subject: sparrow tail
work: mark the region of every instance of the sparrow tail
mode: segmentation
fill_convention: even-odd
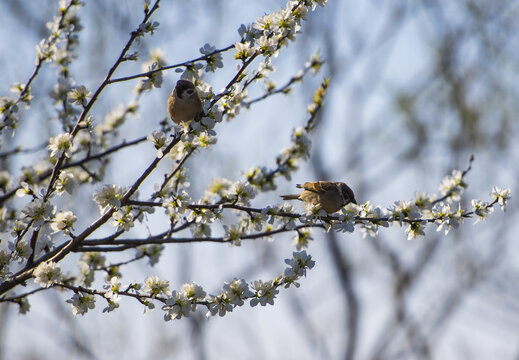
[[[284,200],[298,200],[300,195],[298,194],[293,194],[291,195],[281,195],[281,198]]]

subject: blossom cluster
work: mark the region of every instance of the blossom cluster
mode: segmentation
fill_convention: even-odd
[[[311,231],[305,227],[322,227],[327,231],[334,231],[351,233],[357,227],[364,236],[376,237],[380,228],[392,226],[403,227],[409,240],[424,235],[427,224],[436,224],[436,230],[448,234],[451,229],[459,227],[467,218],[476,217],[476,223],[482,221],[493,212],[493,205],[498,204],[505,210],[507,201],[511,198],[509,189],[493,187],[491,195],[493,201],[472,200],[470,208],[462,208],[460,203],[452,201],[452,197],[459,197],[464,188],[452,191],[448,195],[438,199],[435,195],[429,195],[425,193],[417,193],[414,199],[407,201],[397,201],[390,207],[375,206],[369,202],[362,204],[349,203],[337,213],[329,215],[318,208],[310,206],[305,214],[301,215],[296,214],[293,207],[287,203],[282,206],[267,207],[260,209],[230,205],[231,210],[238,215],[237,221],[232,224],[223,224],[225,233],[221,241],[239,246],[243,239],[269,238],[276,231],[295,231],[294,244],[299,250],[305,248],[312,239]],[[211,205],[211,201],[222,204],[233,198],[227,195],[233,184],[225,179],[214,180],[207,190],[203,201],[197,204],[187,202],[175,210],[181,209],[186,214],[190,214],[187,218],[198,231],[192,230],[193,237],[208,238],[211,234],[211,224],[222,215],[223,205]],[[461,172],[455,170],[452,175],[447,176],[440,186],[440,192],[447,182]]]
[[[80,0],[60,0],[58,14],[54,18],[52,22],[46,24],[51,34],[46,38],[42,39],[36,47],[37,58],[35,70],[29,80],[25,83],[15,83],[10,88],[16,97],[0,96],[0,133],[5,127],[13,132],[19,122],[18,113],[18,104],[23,103],[29,108],[33,97],[30,91],[30,85],[41,67],[46,61],[61,67],[67,67],[75,57],[73,50],[77,42],[77,32],[81,31],[82,27],[76,12],[83,4]]]
[[[61,280],[62,275],[60,265],[53,262],[42,262],[34,271],[33,275],[36,283],[37,283],[42,287],[49,287]]]
[[[256,22],[247,25],[242,24],[238,30],[241,40],[234,44],[235,53],[234,58],[242,62],[242,66],[239,68],[236,80],[237,84],[230,84],[224,93],[224,97],[220,105],[220,109],[227,117],[232,118],[238,114],[241,106],[249,104],[244,100],[248,97],[246,87],[256,80],[265,79],[267,94],[272,92],[275,85],[268,78],[268,74],[276,70],[271,62],[271,57],[277,57],[281,48],[287,45],[289,40],[295,40],[295,36],[301,30],[301,22],[306,18],[308,11],[314,11],[317,4],[323,7],[326,1],[300,0],[292,0],[287,2],[286,6],[278,11],[257,18]],[[263,59],[249,79],[245,69],[258,55],[263,55]],[[312,71],[318,70],[322,61],[310,62]],[[292,82],[298,81],[301,77],[295,76]],[[248,78],[243,85],[239,84],[242,80]],[[289,92],[289,86],[284,89]]]
[[[141,81],[134,91],[139,94],[145,91],[150,90],[154,87],[157,88],[161,88],[163,80],[163,75],[161,71],[154,72],[154,70],[161,68],[165,66],[167,62],[162,51],[159,49],[153,49],[150,53],[150,59],[143,63],[141,67],[143,71],[147,71],[151,73],[144,79],[146,80]]]
[[[91,286],[95,278],[95,271],[105,267],[106,257],[99,253],[89,252],[82,255],[80,260],[78,264],[79,270],[79,275],[76,280],[79,285],[86,286]]]
[[[183,284],[179,290],[171,290],[169,282],[157,276],[146,277],[143,284],[135,283],[123,288],[120,275],[116,275],[106,279],[106,283],[103,287],[105,291],[93,291],[78,287],[74,295],[66,302],[72,305],[73,315],[83,315],[90,310],[95,308],[95,295],[102,297],[108,302],[102,312],[109,312],[118,308],[121,297],[128,296],[136,298],[149,309],[155,309],[153,300],[163,302],[164,320],[168,321],[187,317],[201,305],[207,308],[206,316],[210,317],[216,315],[223,316],[237,307],[244,306],[246,301],[253,307],[259,304],[260,306],[273,305],[280,287],[288,288],[293,285],[299,287],[298,279],[306,275],[306,271],[314,267],[315,262],[305,250],[298,252],[293,252],[292,257],[284,261],[288,266],[283,273],[272,280],[265,281],[261,280],[253,281],[250,285],[243,279],[234,278],[230,282],[225,282],[218,294],[210,295],[199,285],[194,282]],[[52,263],[40,265],[36,280],[41,286],[59,285],[61,274],[59,267]]]
[[[287,2],[286,6],[278,11],[263,16],[257,19],[255,23],[248,25],[242,25],[238,30],[242,38],[241,41],[235,44],[235,53],[234,57],[244,62],[255,54],[261,54],[268,57],[273,56],[277,56],[280,48],[287,44],[287,40],[294,40],[296,34],[301,30],[301,21],[305,19],[309,10],[314,11],[317,3],[323,7],[326,1],[291,0]]]
[[[230,118],[237,115],[247,96],[246,87],[255,80],[267,77],[268,72],[275,71],[269,58],[276,55],[281,47],[286,44],[287,39],[293,40],[295,35],[301,27],[301,22],[306,16],[308,10],[314,10],[317,4],[324,6],[325,1],[289,1],[286,7],[277,12],[258,18],[256,23],[247,26],[243,25],[238,29],[243,41],[233,45],[238,54],[234,58],[245,60],[255,54],[262,54],[266,57],[260,64],[250,80],[242,82],[247,76],[244,70],[249,64],[244,64],[233,81],[218,94],[214,93],[210,85],[202,81],[202,68],[207,72],[211,72],[223,66],[221,52],[208,43],[199,49],[203,56],[195,61],[182,64],[176,71],[182,72],[181,78],[193,82],[200,91],[203,104],[204,113],[201,117],[182,125],[183,134],[181,143],[171,155],[178,160],[198,147],[208,147],[216,142],[215,125],[222,121],[224,115]],[[162,69],[166,65],[161,56],[157,55],[147,65],[146,80],[142,81],[138,91],[148,90],[152,87],[162,87]],[[162,149],[168,143],[156,141],[165,136],[162,132],[154,132],[149,140],[153,142],[157,149],[157,157],[163,156]],[[322,62],[316,58],[307,65],[313,71],[319,68]],[[300,76],[293,81],[299,80]]]
[[[257,167],[249,169],[246,175],[247,181],[251,184],[263,191],[271,190],[275,190],[276,186],[274,182],[275,177],[281,175],[290,181],[291,175],[297,168],[298,160],[306,160],[309,155],[311,148],[311,140],[309,134],[313,128],[317,109],[321,107],[329,84],[329,80],[325,79],[315,93],[313,102],[308,106],[313,110],[310,111],[310,117],[304,127],[298,127],[292,131],[292,142],[291,146],[285,149],[277,156],[276,161],[277,167],[274,169],[269,169],[265,167]]]
[[[126,191],[125,189],[114,184],[103,186],[101,189],[95,192],[93,198],[98,206],[100,214],[104,214],[111,211],[111,219],[110,224],[118,229],[117,231],[125,232],[134,226],[135,219],[136,220],[142,221],[144,212],[153,213],[154,209],[147,207],[140,207],[138,208],[122,204],[122,200]]]
[[[203,104],[206,116],[197,123],[191,124],[195,133],[201,130],[212,130],[211,123],[220,121],[223,115],[232,118],[238,114],[248,95],[246,89],[249,84],[258,79],[265,79],[267,84],[267,91],[272,90],[272,83],[267,81],[268,73],[275,71],[271,61],[271,56],[277,56],[281,47],[287,45],[287,40],[294,40],[301,27],[301,21],[305,19],[309,10],[315,10],[317,4],[323,7],[326,1],[288,1],[285,7],[276,12],[259,17],[255,23],[247,25],[242,24],[238,30],[242,41],[234,44],[235,58],[244,62],[236,77],[218,96],[213,93],[210,86],[202,81],[202,71],[211,72],[223,66],[221,52],[208,43],[199,49],[203,56],[195,62],[183,64],[184,69],[178,68],[177,72],[182,72],[181,78],[192,81],[202,92],[202,99],[207,101]],[[245,70],[252,59],[261,54],[265,57],[249,79],[242,84],[243,80],[248,77]],[[313,61],[310,66],[313,71],[317,70],[323,62]],[[218,109],[214,110],[213,106],[215,101],[219,101]],[[205,67],[200,61],[206,62]],[[295,77],[294,82],[301,78]],[[159,63],[155,68],[160,68]]]
[[[415,199],[408,201],[396,201],[389,209],[367,203],[358,205],[350,203],[340,210],[338,214],[327,217],[323,220],[321,212],[316,213],[314,209],[310,209],[306,215],[298,219],[305,224],[315,224],[321,221],[327,231],[353,232],[357,225],[364,236],[376,237],[380,227],[399,226],[406,226],[405,232],[409,240],[425,235],[424,229],[430,222],[437,225],[436,230],[448,234],[451,229],[456,228],[467,218],[477,216],[475,223],[485,220],[493,211],[493,207],[497,202],[505,211],[507,201],[511,198],[510,189],[502,189],[494,186],[490,195],[494,201],[471,200],[472,207],[463,209],[460,202],[453,204],[456,199],[461,200],[461,195],[465,187],[457,186],[445,191],[445,185],[455,181],[459,184],[464,182],[462,177],[458,177],[461,171],[454,170],[452,174],[446,177],[439,186],[440,191],[446,195],[440,199],[436,199],[436,196],[423,193],[417,193]]]
[[[447,233],[471,216],[477,217],[477,222],[485,219],[498,203],[504,211],[511,192],[507,189],[493,188],[491,202],[472,200],[472,209],[463,209],[459,202],[467,185],[464,179],[465,172],[455,171],[443,181],[440,187],[442,198],[420,193],[411,201],[399,201],[389,208],[364,204],[348,204],[337,214],[326,214],[321,210],[310,207],[300,216],[289,203],[252,209],[252,203],[260,191],[275,190],[278,176],[290,179],[299,162],[308,158],[311,148],[310,136],[328,88],[328,79],[321,83],[307,109],[309,116],[307,123],[292,130],[290,146],[280,153],[273,168],[258,166],[249,170],[241,180],[216,179],[211,182],[200,200],[192,200],[186,162],[195,151],[209,147],[217,142],[216,126],[225,119],[231,119],[253,103],[276,93],[289,93],[291,84],[301,80],[305,73],[318,71],[324,62],[316,55],[284,86],[278,89],[268,75],[276,70],[271,61],[300,30],[302,20],[319,5],[323,6],[326,0],[291,0],[279,11],[259,17],[254,23],[239,27],[240,41],[223,49],[207,44],[200,48],[201,57],[170,67],[160,50],[152,50],[148,59],[141,64],[143,73],[125,78],[113,79],[108,76],[97,90],[76,84],[68,68],[76,57],[77,33],[82,28],[75,11],[81,4],[78,0],[61,1],[57,17],[48,25],[52,34],[38,45],[35,75],[45,61],[58,67],[58,79],[50,95],[56,108],[60,130],[41,146],[45,159],[23,169],[17,180],[7,171],[0,171],[0,192],[7,204],[15,194],[27,202],[20,210],[5,206],[0,207],[0,231],[10,231],[12,239],[5,248],[0,249],[0,284],[16,281],[14,274],[23,266],[41,289],[62,287],[75,293],[68,301],[76,315],[82,315],[94,308],[100,296],[107,304],[103,312],[116,311],[123,296],[134,298],[151,310],[161,301],[165,321],[187,317],[201,306],[207,307],[207,316],[223,315],[248,302],[252,306],[273,304],[281,287],[299,286],[298,280],[316,264],[304,250],[313,239],[310,227],[349,233],[358,227],[365,236],[376,236],[380,227],[403,226],[409,239],[423,235],[426,224],[435,223],[438,230]],[[183,230],[192,232],[190,240],[219,242],[237,246],[245,239],[269,238],[281,232],[293,233],[296,250],[283,273],[271,280],[256,280],[251,283],[235,278],[225,283],[217,293],[210,295],[199,285],[193,282],[183,285],[177,290],[171,290],[169,282],[156,276],[146,277],[143,283],[133,283],[123,286],[121,266],[146,258],[151,266],[157,264],[165,247],[161,242],[175,241],[175,235]],[[126,188],[112,183],[96,187],[92,199],[99,209],[99,217],[86,228],[78,225],[78,217],[71,211],[63,208],[63,198],[73,195],[80,184],[101,182],[111,154],[129,145],[125,142],[112,146],[119,130],[138,113],[140,96],[163,85],[163,71],[173,68],[197,86],[203,105],[203,114],[185,124],[174,126],[170,120],[160,122],[160,127],[132,142],[136,144],[148,141],[155,147],[156,155],[139,180]],[[105,87],[114,83],[138,78],[133,99],[125,104],[117,104],[98,120],[88,112]],[[0,97],[1,128],[16,128],[18,104],[30,105],[32,76],[26,84],[16,83],[10,88],[18,97]],[[156,208],[162,209],[169,219],[168,230],[141,240],[122,237]],[[218,92],[202,79],[205,72],[213,72],[223,67],[223,52],[232,49],[238,64],[235,77]],[[148,18],[157,7],[145,2],[145,19],[131,34],[131,38],[112,70],[124,61],[136,61],[139,53],[126,53],[133,41],[157,30],[159,23]],[[140,201],[137,189],[162,160],[175,164],[165,174],[148,201]],[[82,253],[75,276],[63,275],[57,254],[65,256],[71,249]],[[108,245],[112,251],[137,250],[131,260],[109,265],[103,253]],[[261,80],[267,85],[265,95],[247,102],[249,86]],[[89,235],[105,224],[113,225],[113,234],[103,239],[92,239]],[[12,300],[19,304],[21,313],[27,312],[30,306],[22,294]],[[101,291],[93,288],[96,273],[103,273],[105,282]],[[216,223],[221,225],[220,237],[211,237]],[[248,68],[257,57],[259,64],[250,73]],[[233,216],[224,218],[224,211],[231,211]]]
[[[237,181],[233,183],[226,179],[220,181],[217,179],[213,181],[211,190],[206,192],[206,196],[197,203],[193,204],[191,198],[185,190],[175,191],[173,187],[168,187],[167,191],[161,191],[159,195],[162,200],[162,204],[170,218],[172,223],[179,223],[184,217],[190,225],[190,229],[194,237],[208,237],[212,234],[210,225],[220,218],[221,207],[207,208],[203,205],[209,203],[220,195],[220,200],[246,206],[250,205],[250,201],[256,196],[256,191],[251,185],[243,181]],[[229,229],[225,228],[226,233],[230,237]],[[182,183],[185,187],[187,183]]]

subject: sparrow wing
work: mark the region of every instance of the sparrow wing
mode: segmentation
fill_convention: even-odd
[[[333,192],[331,193],[337,192],[337,184],[333,182],[323,181],[319,181],[318,184],[320,190],[324,192]]]
[[[303,184],[297,184],[297,188],[301,188],[307,191],[315,193],[319,193],[321,190],[319,183],[321,182],[318,181],[314,182],[306,182]]]

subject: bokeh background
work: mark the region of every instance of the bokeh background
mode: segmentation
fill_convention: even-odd
[[[456,168],[464,170],[472,153],[476,158],[466,179],[469,184],[464,203],[475,197],[488,200],[492,185],[517,189],[519,162],[518,142],[519,2],[511,0],[481,0],[361,1],[335,0],[309,15],[296,42],[281,51],[273,78],[280,86],[304,66],[306,59],[317,51],[327,62],[320,73],[308,77],[289,94],[269,98],[217,127],[219,143],[189,159],[192,198],[200,197],[211,178],[224,177],[237,181],[251,165],[274,166],[275,156],[290,143],[291,129],[305,123],[307,103],[324,76],[331,77],[330,89],[313,138],[311,155],[290,180],[278,180],[278,190],[259,195],[252,204],[257,207],[280,203],[279,195],[293,192],[296,183],[319,179],[346,181],[355,191],[357,200],[390,207],[394,201],[412,199],[417,191],[435,193],[442,178]],[[275,306],[238,308],[222,318],[205,319],[202,311],[180,321],[164,323],[160,309],[144,314],[142,305],[124,298],[118,311],[102,315],[102,304],[82,317],[74,317],[65,301],[70,295],[48,290],[31,297],[31,313],[19,316],[15,306],[0,305],[0,359],[139,359],[143,358],[222,359],[516,359],[519,355],[519,319],[517,205],[513,198],[504,214],[499,209],[483,223],[473,226],[473,218],[446,236],[430,225],[425,236],[408,242],[402,228],[383,229],[377,238],[363,238],[360,232],[341,234],[316,232],[308,250],[317,262],[299,287],[280,291]],[[170,65],[200,56],[199,49],[206,41],[220,49],[239,40],[237,28],[285,5],[283,1],[164,1],[153,19],[161,23],[153,38],[146,35],[136,48],[142,56],[139,63],[125,63],[115,76],[138,74],[148,52],[159,47]],[[291,234],[274,239],[243,242],[241,247],[205,243],[167,246],[159,264],[152,268],[143,262],[132,266],[124,273],[123,284],[153,275],[169,280],[172,289],[193,280],[213,294],[230,278],[271,279],[284,269],[283,259],[292,256]],[[142,16],[142,1],[88,0],[79,13],[84,28],[79,37],[78,58],[69,68],[76,82],[94,90],[101,82]],[[6,95],[12,82],[27,80],[34,66],[36,44],[49,33],[44,25],[55,15],[58,1],[0,1],[0,95]],[[48,95],[55,82],[57,68],[46,65],[32,87],[35,98],[30,110],[22,112],[22,121],[13,138],[2,138],[2,152],[18,144],[39,146],[42,134],[55,134],[58,124],[48,120],[56,115]],[[152,132],[166,116],[166,99],[180,74],[166,71],[163,86],[142,96],[137,116],[119,130],[118,140],[133,139]],[[129,185],[156,154],[150,143],[117,153],[102,182]],[[131,101],[137,80],[109,85],[90,113],[102,120],[114,107]],[[86,225],[98,211],[90,196],[95,187],[81,199],[69,200],[82,225]],[[224,56],[225,68],[204,78],[220,90],[232,77],[236,64],[230,52]],[[42,153],[21,155],[1,166],[17,175],[22,164],[31,164]],[[140,192],[148,195],[161,177],[159,172]],[[149,227],[154,233],[168,225],[153,219]],[[128,258],[131,254],[109,255],[110,262]],[[264,91],[260,82],[250,93],[252,97]],[[145,228],[134,228],[134,236],[146,236]],[[74,272],[76,256],[65,263]]]

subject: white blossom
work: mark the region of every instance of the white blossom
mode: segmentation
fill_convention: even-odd
[[[0,189],[5,193],[11,185],[12,181],[12,178],[8,171],[0,171]]]
[[[248,285],[244,279],[239,279],[235,278],[229,282],[225,282],[222,290],[219,296],[209,296],[208,299],[209,304],[208,309],[209,310],[206,314],[206,318],[218,313],[220,317],[223,316],[228,312],[232,312],[235,306],[243,306],[245,300],[255,295],[250,290]]]
[[[369,201],[362,205],[362,210],[359,216],[374,219],[384,219],[389,217],[389,212],[379,206],[373,206]],[[361,223],[360,231],[363,233],[363,237],[369,236],[372,237],[376,237],[378,233],[379,226],[388,227],[389,225],[388,220],[369,220]]]
[[[399,200],[401,201],[395,201],[394,205],[388,210],[391,214],[390,221],[397,221],[398,225],[402,225],[402,219],[416,219],[420,218],[421,214],[417,206],[413,202],[409,201],[405,201]]]
[[[77,284],[83,286],[91,286],[95,278],[95,270],[100,269],[105,267],[106,257],[102,255],[98,252],[87,252],[82,254],[80,261],[78,262],[79,268],[79,272],[78,276],[76,280]]]
[[[34,228],[40,228],[45,222],[50,220],[55,211],[55,207],[49,202],[44,202],[40,199],[36,199],[31,202],[25,206],[25,207],[22,211],[26,216],[32,219]]]
[[[414,203],[422,214],[422,216],[428,217],[432,216],[431,212],[433,205],[434,202],[436,198],[436,195],[430,195],[424,192],[416,192],[415,195]]]
[[[196,284],[195,282],[190,282],[192,283],[187,283],[182,285],[180,289],[181,292],[184,293],[187,298],[193,301],[203,300],[205,298],[206,294],[206,293],[201,286]]]
[[[296,275],[297,277],[306,276],[306,269],[311,269],[314,267],[315,263],[311,256],[306,253],[306,250],[298,252],[293,252],[293,257],[290,259],[285,259],[285,263],[290,266],[290,272]]]
[[[308,12],[308,8],[305,6],[298,6],[293,12],[293,14],[297,22],[298,21],[299,23],[300,20],[305,19]],[[294,3],[295,2],[291,1],[287,4],[287,9],[292,9]]]
[[[78,275],[76,279],[76,283],[81,286],[91,286],[95,279],[95,273],[93,269],[87,263],[83,262],[79,262],[79,270]]]
[[[362,208],[357,204],[349,203],[339,211],[338,221],[334,221],[332,224],[332,229],[335,231],[352,233],[355,228],[355,217],[361,212]]]
[[[63,211],[65,212],[60,212],[56,214],[56,216],[52,219],[51,228],[54,232],[65,231],[73,230],[73,225],[77,218],[72,212],[73,211]]]
[[[88,102],[88,98],[91,98],[91,92],[86,89],[85,86],[79,86],[70,90],[67,94],[69,101],[70,102],[84,107],[86,106]]]
[[[210,201],[216,199],[216,197],[223,198],[227,196],[229,190],[233,183],[229,180],[224,178],[220,178],[218,179],[213,179],[209,184],[205,191],[204,200]]]
[[[223,58],[221,53],[217,53],[207,57],[206,59],[207,65],[205,69],[208,72],[213,72],[217,69],[219,68],[223,68]],[[216,47],[207,43],[202,47],[200,48],[200,52],[204,55],[208,55],[216,51]]]
[[[279,30],[277,34],[277,38],[287,38],[291,40],[295,40],[295,34],[299,31],[301,27],[292,12],[291,7],[283,9],[278,12],[279,15],[277,19],[278,28]]]
[[[239,279],[235,278],[229,282],[225,282],[222,291],[222,293],[229,302],[231,304],[237,306],[241,306],[244,304],[244,300],[253,296],[254,296],[254,292],[250,291],[249,286],[244,279]]]
[[[107,290],[103,296],[108,300],[108,306],[103,309],[103,312],[110,312],[114,310],[119,307],[119,303],[120,299],[119,293],[121,289],[121,278],[118,276],[114,276],[110,278],[110,282],[102,287]]]
[[[203,131],[199,132],[192,142],[192,145],[204,147],[202,148],[208,148],[209,146],[217,143],[217,138],[214,136],[215,132],[211,130],[206,130],[208,131]],[[192,127],[202,123],[200,122],[194,121],[190,123]],[[194,130],[198,131],[203,130],[202,126],[201,127]]]
[[[226,312],[232,312],[234,307],[229,302],[223,295],[218,296],[213,296],[208,298],[209,303],[208,306],[208,310],[205,316],[208,318],[217,314],[221,317],[225,316]]]
[[[100,124],[95,128],[95,132],[98,136],[102,136],[104,134],[112,132],[116,129],[122,126],[125,122],[129,114],[134,114],[137,110],[138,106],[136,102],[133,102],[125,106],[126,105],[121,104],[117,105],[117,107],[111,109],[104,118],[104,122]]]
[[[39,60],[48,61],[50,61],[54,54],[57,48],[55,46],[49,39],[45,38],[40,41],[38,45],[36,45],[35,49]]]
[[[142,287],[142,291],[148,293],[153,297],[158,296],[162,294],[169,296],[171,294],[171,290],[169,288],[169,281],[165,280],[161,280],[157,275],[152,277],[146,277],[144,286]]]
[[[499,205],[500,205],[502,210],[505,211],[506,209],[506,203],[510,198],[511,200],[511,194],[510,196],[511,190],[509,189],[502,189],[496,186],[493,186],[492,191],[490,195],[493,198],[498,201]]]
[[[11,255],[14,260],[19,260],[17,261],[21,262],[28,258],[32,253],[32,249],[28,241],[24,239],[23,239],[19,241],[10,241],[8,244],[8,248],[12,253]]]
[[[63,133],[65,134],[60,134],[54,137],[50,138],[49,143],[47,147],[51,152],[50,157],[55,159],[59,158],[63,155],[66,157],[71,157],[72,153],[75,149],[73,145],[72,139],[72,135],[69,133]]]
[[[61,172],[59,177],[56,183],[56,192],[60,195],[66,192],[71,195],[74,192],[78,185],[75,174],[71,171],[70,171],[65,170]]]
[[[236,53],[233,58],[244,61],[246,60],[255,53],[255,50],[251,43],[246,41],[247,42],[241,43],[242,42],[235,43],[235,47]]]
[[[278,24],[277,17],[278,17],[277,13],[272,13],[274,14],[267,14],[262,17],[256,19],[256,23],[252,24],[253,29],[256,29],[266,34],[270,34],[272,32],[277,30]]]
[[[437,224],[439,224],[437,231],[445,230],[445,234],[447,235],[451,228],[456,228],[460,226],[458,225],[464,221],[462,216],[463,212],[459,203],[458,208],[454,213],[451,209],[449,204],[444,204],[442,205],[438,204],[433,208],[432,212]]]
[[[255,214],[251,213],[241,218],[239,223],[240,223],[242,229],[247,232],[254,232],[252,231],[258,232],[262,231],[266,223],[266,221],[268,217],[264,214]]]
[[[150,244],[152,245],[142,246],[137,249],[137,253],[136,257],[147,256],[149,260],[149,266],[153,266],[158,263],[159,260],[163,250],[164,250],[165,246],[161,244]]]
[[[238,204],[246,206],[250,206],[250,201],[256,196],[256,192],[253,186],[251,186],[248,182],[242,181],[237,181],[231,186],[228,193],[227,198],[231,200],[236,200]]]
[[[474,209],[474,212],[477,216],[475,223],[477,223],[486,219],[489,214],[491,214],[494,210],[494,208],[490,206],[490,204],[481,200],[477,200],[473,199],[471,203]]]
[[[103,309],[102,313],[114,311],[115,309],[119,308],[120,304],[119,303],[120,298],[118,297],[114,298],[116,299],[107,299],[108,305]]]
[[[100,190],[95,193],[93,197],[99,208],[101,213],[104,213],[109,207],[113,207],[117,208],[121,206],[120,200],[124,193],[121,187],[116,185],[112,184],[110,185],[106,185]]]
[[[211,235],[211,227],[209,224],[205,223],[193,223],[193,224],[189,226],[189,228],[194,239],[195,238],[210,237]]]
[[[181,216],[186,213],[190,209],[186,206],[192,203],[191,198],[185,190],[181,189],[175,194],[173,191],[170,195],[173,200],[164,202],[162,206],[166,208],[166,213],[170,216],[171,220],[176,222],[176,221],[180,220]]]
[[[25,87],[25,84],[19,82],[15,82],[9,87],[9,91],[14,93],[17,94],[21,93]]]
[[[33,273],[34,281],[42,287],[47,288],[60,281],[62,276],[61,267],[56,263],[51,261],[49,262],[43,262],[39,264],[36,268]]]
[[[267,304],[274,305],[274,300],[279,291],[274,284],[273,280],[264,282],[261,280],[256,280],[253,284],[253,288],[255,291],[255,296],[251,299],[250,304],[253,307],[259,304],[265,307]]]
[[[262,54],[267,55],[272,55],[276,52],[277,48],[276,44],[273,38],[264,35],[259,38],[257,42],[260,50]]]
[[[292,147],[293,151],[291,151],[291,155],[297,157],[295,158],[300,158],[305,159],[308,157],[311,147],[311,140],[307,131],[302,127],[298,127],[293,130],[292,137],[292,143],[293,143]]]
[[[255,38],[256,38],[262,34],[262,31],[253,27],[251,24],[246,25],[242,23],[238,29],[238,32],[243,42],[244,41],[253,42]]]
[[[154,71],[156,70],[160,68],[159,64],[158,62],[154,62],[151,66],[148,67],[147,71],[153,73],[151,73],[147,75],[147,79],[143,80],[141,84],[141,89],[144,90],[149,90],[153,87],[157,88],[161,88],[163,80],[163,76],[162,71]]]
[[[184,70],[182,68],[178,68],[174,71],[177,72],[181,72],[181,79],[190,81],[193,83],[195,83],[201,80],[202,74],[202,70],[205,66],[201,63],[196,62],[194,63],[190,63],[186,66]]]
[[[129,231],[134,225],[135,215],[135,210],[128,206],[127,206],[120,209],[112,214],[111,225],[117,227],[117,231]]]
[[[66,301],[68,303],[72,305],[72,311],[74,315],[83,315],[88,312],[89,309],[95,309],[95,299],[94,295],[88,294],[83,294],[75,293],[72,298]]]
[[[241,246],[241,237],[243,233],[243,232],[240,225],[230,225],[232,226],[223,225],[225,233],[224,237],[224,241],[228,241],[231,245],[236,246]]]
[[[81,262],[83,262],[93,269],[99,269],[105,267],[106,260],[105,256],[98,252],[85,252],[81,257]]]
[[[157,150],[157,158],[162,158],[163,156],[163,149],[168,143],[168,139],[165,133],[164,132],[155,130],[150,134],[147,136],[147,140],[151,142],[155,147]]]
[[[184,316],[189,316],[190,312],[194,311],[196,307],[186,295],[184,292],[173,291],[171,297],[166,300],[166,305],[162,308],[167,312],[164,316],[164,321],[169,321],[175,319],[180,319]]]
[[[409,223],[407,228],[406,228],[405,232],[408,236],[407,240],[411,240],[419,236],[424,236],[425,234],[424,230],[423,230],[425,226],[425,222],[411,222],[413,223]]]
[[[311,233],[309,230],[299,230],[294,237],[293,240],[292,244],[295,245],[297,250],[301,250],[308,247],[309,242],[313,240],[313,236],[312,238]]]
[[[448,196],[447,201],[451,202],[454,201],[459,201],[462,193],[467,186],[463,178],[463,173],[459,170],[453,170],[451,175],[445,177],[439,187],[440,190],[443,196]]]

